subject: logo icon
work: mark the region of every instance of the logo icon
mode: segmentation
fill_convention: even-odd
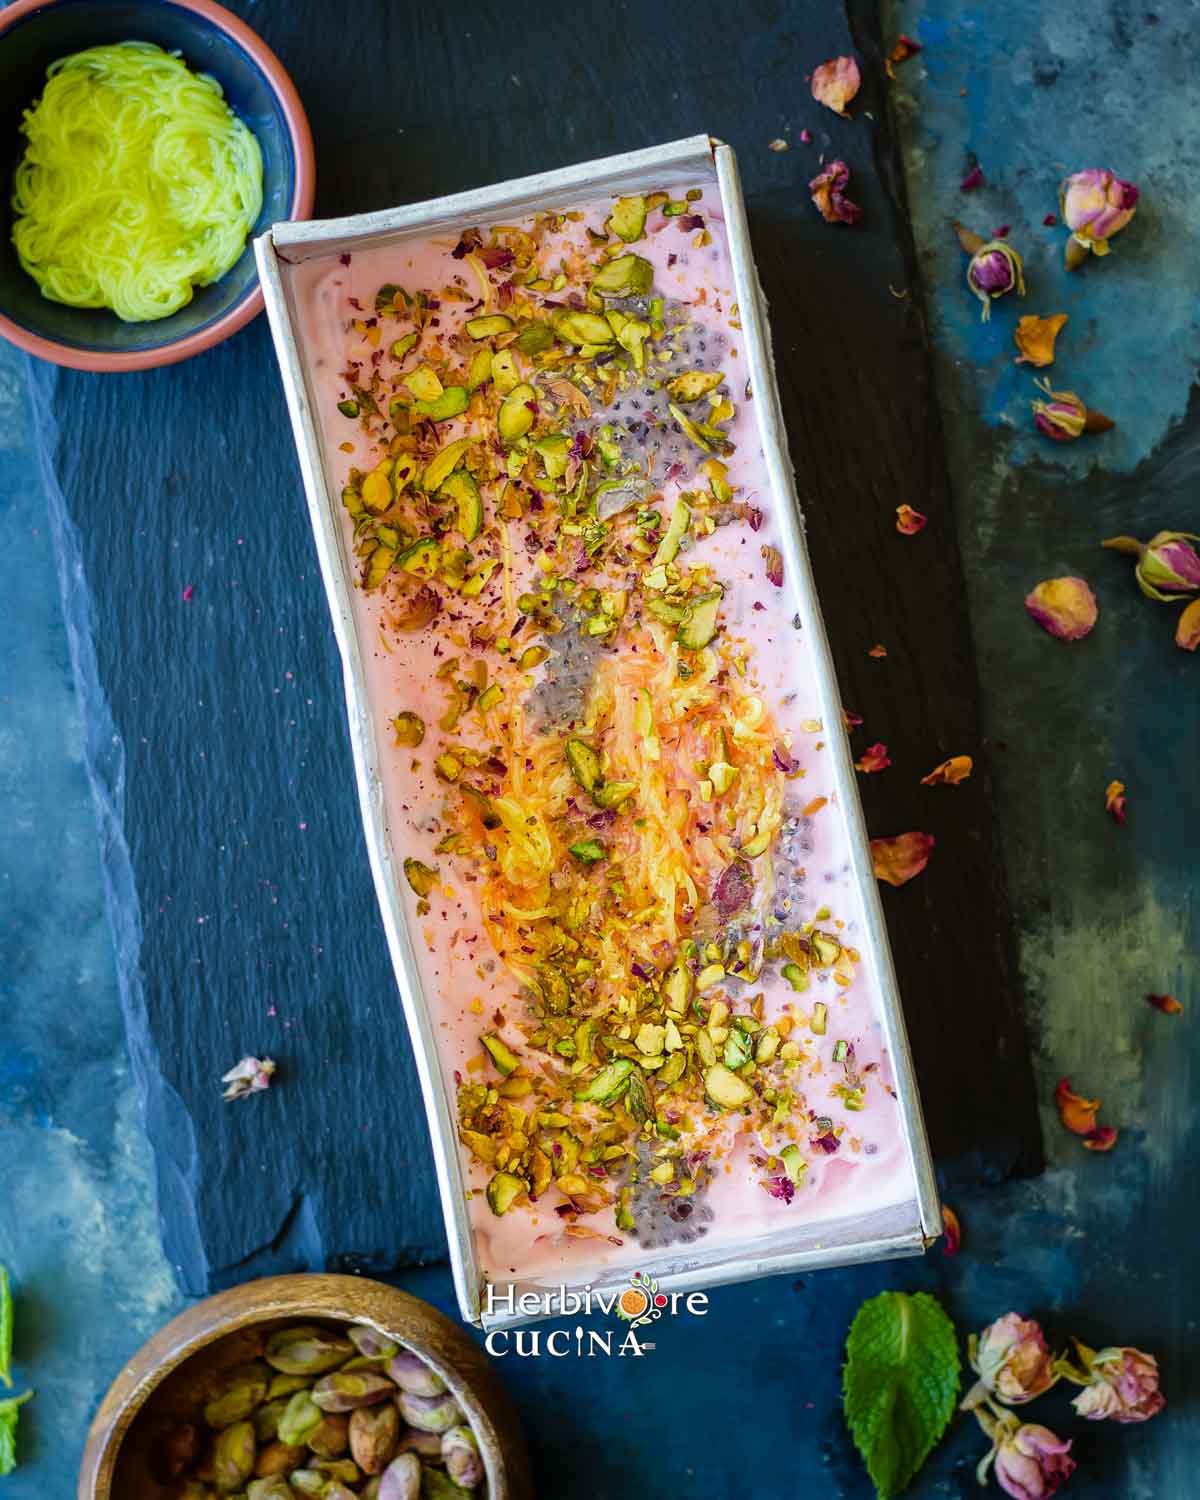
[[[662,1316],[662,1311],[668,1304],[668,1298],[659,1292],[657,1281],[637,1270],[632,1276],[630,1285],[620,1294],[615,1307],[616,1314],[634,1328],[653,1322]]]

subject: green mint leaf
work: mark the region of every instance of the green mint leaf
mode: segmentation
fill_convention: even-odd
[[[12,1387],[11,1368],[13,1333],[13,1306],[7,1269],[0,1264],[0,1379],[6,1387]]]
[[[0,1477],[8,1475],[16,1466],[16,1435],[20,1406],[34,1394],[31,1390],[18,1397],[0,1400]]]
[[[843,1373],[843,1402],[845,1419],[881,1500],[899,1494],[908,1485],[946,1429],[953,1415],[959,1388],[960,1364],[955,1326],[933,1296],[888,1291],[864,1303],[855,1316],[847,1338],[847,1358]]]

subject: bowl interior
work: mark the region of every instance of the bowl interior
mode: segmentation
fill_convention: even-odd
[[[159,349],[208,327],[254,292],[258,280],[250,241],[235,265],[214,285],[196,288],[191,302],[172,316],[148,323],[125,324],[107,309],[75,309],[48,300],[20,266],[11,239],[11,182],[25,143],[19,131],[22,111],[40,96],[49,63],[84,48],[128,40],[147,41],[180,53],[189,66],[217,78],[231,107],[257,136],[263,157],[263,209],[251,237],[274,222],[291,217],[296,164],[285,115],[267,76],[241,46],[209,19],[168,0],[137,4],[126,0],[59,0],[18,19],[0,33],[0,312],[29,332],[78,350],[130,353]]]

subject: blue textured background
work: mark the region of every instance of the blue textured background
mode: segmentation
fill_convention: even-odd
[[[1000,10],[944,3],[894,6],[889,28],[919,35],[927,50],[899,70],[909,193],[924,270],[989,734],[996,744],[1004,852],[1018,906],[1021,967],[1035,1024],[1049,1168],[1038,1181],[969,1192],[956,1201],[967,1235],[963,1255],[715,1291],[709,1318],[656,1326],[657,1349],[642,1362],[508,1361],[506,1370],[527,1416],[545,1496],[617,1497],[642,1489],[677,1500],[808,1492],[857,1500],[871,1493],[839,1422],[837,1362],[846,1325],[860,1299],[887,1285],[938,1290],[965,1331],[1012,1307],[1044,1317],[1053,1336],[1135,1342],[1160,1354],[1169,1410],[1145,1429],[1083,1425],[1057,1392],[1033,1410],[1076,1440],[1080,1469],[1069,1492],[1109,1500],[1191,1500],[1200,1435],[1186,1354],[1199,1313],[1194,1272],[1196,1121],[1195,849],[1200,809],[1197,662],[1172,646],[1173,613],[1138,596],[1126,562],[1095,547],[1111,531],[1200,530],[1200,427],[1193,409],[1198,330],[1193,290],[1200,211],[1185,189],[1200,171],[1193,102],[1200,6],[1180,3],[1149,17],[1095,0],[1053,9],[1018,0]],[[101,876],[120,881],[120,752],[94,694],[93,645],[77,550],[30,436],[46,382],[0,348],[0,592],[7,628],[0,636],[0,996],[0,1258],[12,1266],[19,1296],[18,1375],[40,1387],[22,1422],[24,1466],[4,1486],[14,1500],[66,1500],[87,1418],[118,1365],[180,1302],[158,1243],[149,1164],[125,1052]],[[1035,442],[1026,428],[1030,375],[1010,368],[1012,299],[982,328],[947,221],[956,216],[985,230],[1006,221],[1026,258],[1031,293],[1021,311],[1070,312],[1053,375],[1119,420],[1116,434],[1064,450]],[[1041,227],[1063,168],[1108,163],[1141,183],[1145,206],[1108,261],[1068,279],[1058,270],[1062,233]],[[1063,647],[1030,627],[1019,602],[1034,581],[1063,572],[1083,572],[1100,598],[1101,622],[1089,641]],[[1111,1157],[1091,1157],[1058,1128],[1049,1098],[1061,1073],[1103,1100],[1123,1136]],[[978,1435],[961,1422],[912,1491],[920,1497],[973,1494]],[[99,860],[83,750],[108,768]],[[1116,775],[1130,785],[1130,824],[1120,830],[1101,811],[1104,784]],[[449,1278],[435,1268],[397,1279],[446,1307]],[[1173,1021],[1144,1005],[1146,990],[1173,990],[1189,1009]],[[972,196],[957,192],[968,149],[978,154],[989,186]],[[323,619],[287,622],[302,648],[321,653]],[[163,595],[174,602],[184,581],[162,557]],[[164,682],[176,614],[163,614]],[[184,734],[160,753],[200,755]],[[220,355],[193,368],[218,381]]]

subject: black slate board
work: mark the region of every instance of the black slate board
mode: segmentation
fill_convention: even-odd
[[[264,321],[186,366],[117,378],[39,371],[47,453],[61,486],[60,545],[91,586],[95,649],[75,630],[92,774],[106,805],[105,854],[132,1055],[146,1098],[167,1252],[189,1292],[303,1264],[380,1269],[442,1258],[444,1239],[413,1068],[369,877],[353,787],[339,673],[267,328]],[[1038,1169],[1040,1142],[978,721],[969,628],[896,149],[878,84],[880,47],[873,7],[855,5],[854,35],[837,7],[752,0],[735,11],[715,2],[600,6],[584,31],[566,10],[515,19],[510,6],[429,7],[369,0],[352,7],[234,3],[285,60],[307,104],[318,146],[318,214],[370,210],[708,130],[738,151],[815,567],[846,703],[867,718],[857,742],[886,739],[896,765],[863,785],[872,832],[926,828],[939,842],[927,873],[885,898],[934,1146],[951,1182]],[[848,160],[866,219],[858,230],[823,224],[807,198],[821,152]],[[848,124],[813,103],[805,76],[816,62],[854,47],[868,80]],[[279,1086],[246,1104],[223,1105],[217,1076],[246,1051],[278,1058]],[[965,750],[982,763],[965,787],[930,791],[916,782],[939,759]],[[916,541],[896,535],[893,508],[904,499],[932,517]],[[876,639],[889,646],[885,662],[866,656]]]

